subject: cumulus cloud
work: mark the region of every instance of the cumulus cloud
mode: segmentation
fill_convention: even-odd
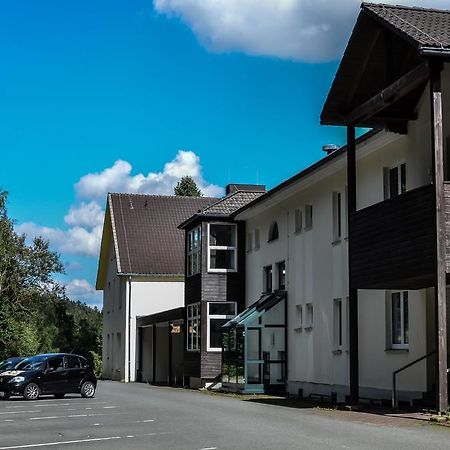
[[[179,17],[191,28],[206,47],[215,51],[239,51],[253,55],[263,55],[311,62],[333,60],[340,56],[349,36],[359,10],[360,0],[154,0],[153,4],[156,11],[162,14]],[[448,0],[383,0],[378,3],[387,3],[413,5],[419,3],[423,6],[448,8]]]
[[[172,161],[166,163],[161,172],[150,172],[146,175],[142,173],[132,175],[132,167],[129,162],[121,160],[116,161],[112,167],[107,168],[100,172],[96,173],[91,173],[83,176],[75,186],[79,198],[90,198],[104,201],[105,196],[109,192],[116,192],[139,193],[166,195],[173,195],[173,191],[174,187],[181,177],[188,175],[193,177],[201,191],[206,196],[217,196],[223,194],[223,188],[206,182],[202,175],[202,169],[200,163],[200,159],[194,152],[180,150]]]
[[[99,203],[95,201],[89,202],[82,202],[78,205],[72,205],[69,210],[67,214],[64,218],[65,224],[73,226],[91,227],[96,226],[104,224],[103,223],[104,212]]]
[[[95,306],[101,309],[102,307],[102,294],[100,291],[96,291],[95,287],[85,279],[74,279],[65,284],[66,294],[70,299],[75,300],[81,301],[88,304],[93,307]]]

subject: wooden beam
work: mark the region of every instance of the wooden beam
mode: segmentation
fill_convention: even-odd
[[[432,153],[434,173],[436,220],[436,252],[435,293],[436,325],[436,351],[437,373],[437,409],[439,413],[447,412],[448,407],[447,364],[447,322],[446,299],[446,250],[445,245],[446,241],[445,220],[443,151],[443,129],[441,77],[442,65],[431,66],[430,91],[431,113]]]
[[[152,384],[156,384],[156,325],[155,323],[152,327]]]
[[[352,287],[352,252],[353,248],[352,243],[351,214],[357,211],[357,196],[356,173],[356,144],[355,127],[347,126],[347,183],[348,189],[347,209],[349,230],[348,230],[349,292],[349,336],[350,340],[349,344],[350,362],[350,402],[357,403],[359,399],[359,365],[358,336],[358,290]]]
[[[357,125],[369,119],[379,112],[391,105],[402,98],[406,95],[426,82],[429,77],[429,69],[427,63],[423,63],[412,70],[394,82],[377,94],[353,110],[345,117],[344,122],[348,125]]]
[[[172,327],[170,321],[168,324],[168,384],[171,385],[173,381],[173,375],[172,377],[173,367],[173,350],[172,333],[171,331]]]

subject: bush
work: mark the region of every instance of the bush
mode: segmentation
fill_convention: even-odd
[[[93,351],[89,351],[91,361],[93,366],[94,372],[97,378],[100,378],[102,375],[102,359],[100,355]]]

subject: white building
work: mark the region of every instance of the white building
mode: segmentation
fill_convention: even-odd
[[[136,369],[142,361],[137,361],[140,352],[142,358],[152,358],[149,347],[137,352],[136,318],[159,313],[184,306],[184,232],[176,228],[180,223],[217,199],[203,198],[125,194],[108,194],[98,270],[96,288],[103,291],[103,376],[108,379],[124,381],[135,381],[139,376]]]

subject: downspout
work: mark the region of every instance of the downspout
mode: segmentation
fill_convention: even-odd
[[[131,316],[131,307],[132,303],[131,302],[132,286],[131,281],[132,279],[131,274],[128,278],[128,287],[129,291],[128,296],[128,332],[127,330],[128,338],[128,382],[131,382]]]

